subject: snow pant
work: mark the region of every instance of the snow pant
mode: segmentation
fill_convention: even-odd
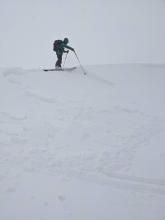
[[[57,57],[57,61],[55,66],[57,67],[61,67],[62,61],[62,57],[63,53],[58,54],[60,53],[56,53]]]

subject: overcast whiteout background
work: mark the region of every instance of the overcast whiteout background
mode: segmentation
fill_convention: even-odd
[[[25,68],[30,67],[41,67],[54,65],[55,55],[52,50],[52,44],[55,39],[66,37],[70,38],[70,45],[74,47],[78,53],[83,64],[98,64],[121,63],[165,63],[165,1],[163,0],[81,0],[0,0],[0,67],[13,66],[20,66]],[[68,65],[75,65],[76,61],[74,55],[70,54],[68,61]]]

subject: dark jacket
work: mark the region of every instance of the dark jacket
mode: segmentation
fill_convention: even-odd
[[[58,54],[66,53],[67,51],[64,50],[67,49],[74,51],[74,49],[66,44],[65,42],[62,42],[59,46],[57,51],[55,52]]]

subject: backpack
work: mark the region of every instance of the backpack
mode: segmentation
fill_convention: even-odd
[[[56,52],[59,48],[61,44],[63,41],[61,40],[55,40],[53,46],[53,51],[55,51]]]

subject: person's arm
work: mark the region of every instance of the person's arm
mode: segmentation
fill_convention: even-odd
[[[65,45],[64,47],[70,50],[74,51],[74,48],[73,48],[69,46]]]

